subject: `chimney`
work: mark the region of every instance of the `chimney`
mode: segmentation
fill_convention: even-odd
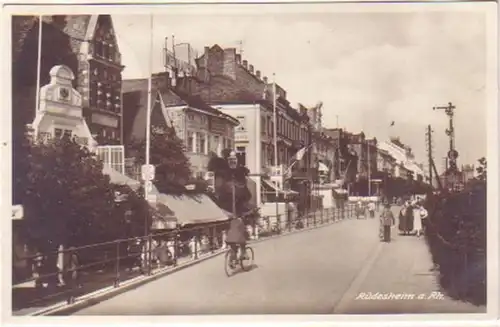
[[[235,48],[227,48],[229,49],[224,49],[223,66],[223,75],[224,75],[233,79],[233,80],[236,79],[236,52]]]
[[[252,73],[253,75],[254,71],[254,66],[253,65],[249,65],[249,69],[250,73]]]
[[[237,64],[241,64],[241,54],[236,54],[236,62]]]
[[[265,75],[262,79],[265,84],[269,83],[268,82],[268,77],[266,76]]]
[[[247,69],[248,69],[248,61],[247,60],[243,60],[242,63],[244,68]]]
[[[257,70],[256,73],[256,77],[260,79],[261,75],[261,74],[260,70]]]
[[[152,81],[153,87],[158,88],[156,89],[163,90],[168,89],[171,85],[170,73],[166,72],[161,72],[159,73],[152,74]]]

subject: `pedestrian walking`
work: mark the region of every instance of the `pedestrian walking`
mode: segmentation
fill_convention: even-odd
[[[412,212],[414,223],[413,230],[418,238],[421,236],[422,230],[422,223],[420,217],[420,208],[417,202],[418,201],[413,201],[412,204]]]
[[[374,218],[375,216],[375,211],[376,207],[374,202],[373,201],[369,201],[371,202],[368,205],[368,209],[370,217],[370,218]]]
[[[391,227],[396,224],[395,223],[395,219],[391,209],[391,206],[388,202],[385,206],[385,207],[380,216],[379,235],[381,241],[386,242],[390,242],[391,236]]]
[[[427,221],[428,213],[427,211],[420,203],[416,205],[416,209],[414,210],[415,220],[415,228],[417,233],[417,237],[419,237],[424,234],[426,223],[427,225]]]

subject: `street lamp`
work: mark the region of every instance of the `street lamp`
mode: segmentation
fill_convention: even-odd
[[[236,215],[235,190],[235,186],[234,181],[235,183],[235,169],[237,168],[238,162],[237,156],[235,151],[232,151],[227,159],[230,170],[231,169],[232,189],[232,210],[233,216],[235,219]]]

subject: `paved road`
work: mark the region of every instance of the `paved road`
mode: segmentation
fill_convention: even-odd
[[[416,305],[407,300],[391,301],[373,301],[355,299],[363,292],[430,292],[437,289],[431,278],[417,278],[414,272],[420,270],[428,272],[429,258],[422,255],[426,250],[423,239],[395,237],[394,243],[382,244],[378,238],[378,219],[345,221],[321,228],[282,237],[253,245],[256,255],[256,265],[253,270],[227,278],[224,272],[223,256],[219,256],[155,281],[96,305],[79,311],[75,315],[175,315],[198,314],[309,314],[427,312],[430,301],[421,301]],[[450,299],[440,300],[439,312],[459,312],[475,310],[469,306],[454,305]],[[412,260],[405,260],[401,248],[416,247]]]

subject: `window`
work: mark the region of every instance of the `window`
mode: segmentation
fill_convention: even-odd
[[[206,147],[207,151],[207,155],[211,150],[212,152],[212,140],[210,136],[210,135],[207,134],[206,139],[207,145]]]
[[[195,153],[202,153],[201,142],[201,133],[194,133],[197,135],[195,136],[196,142]]]
[[[54,138],[59,139],[61,138],[63,134],[63,130],[58,128],[55,128],[54,131]]]
[[[64,134],[63,137],[66,138],[71,138],[72,134],[72,130],[64,130]]]
[[[237,157],[238,161],[238,165],[245,166],[246,166],[246,148],[244,147],[237,147],[236,150]]]
[[[242,116],[236,116],[237,120],[241,123],[236,127],[236,131],[246,131],[246,117]]]
[[[107,43],[103,43],[102,48],[102,53],[104,58],[108,59],[109,53],[109,48]]]
[[[194,115],[192,114],[188,114],[188,120],[190,121],[194,121]]]
[[[267,128],[266,121],[266,117],[262,116],[261,119],[261,133],[262,135],[266,135]]]
[[[201,121],[202,123],[206,123],[206,119],[207,120],[206,116],[201,116]]]
[[[108,166],[113,169],[123,174],[125,170],[124,150],[123,146],[98,146],[97,151],[98,159],[102,161],[104,165]]]
[[[92,82],[90,86],[90,104],[95,106],[97,104],[97,100],[98,96],[97,89],[98,89],[97,82]]]
[[[206,150],[205,146],[206,144],[206,137],[203,133],[199,133],[199,138],[200,142],[199,149],[200,149],[199,153],[206,154]]]
[[[216,152],[217,152],[219,147],[220,137],[216,135],[214,136],[213,137],[213,151]]]
[[[186,146],[189,152],[195,152],[194,149],[195,151],[193,144],[194,146],[194,137],[193,132],[188,132],[187,135],[187,142]]]
[[[95,53],[93,53],[97,56],[102,56],[103,49],[103,45],[101,41],[97,40],[96,42],[95,40]]]

